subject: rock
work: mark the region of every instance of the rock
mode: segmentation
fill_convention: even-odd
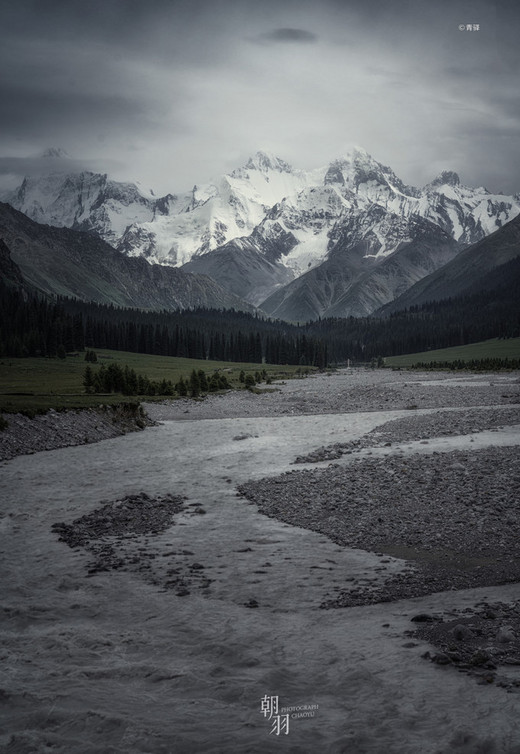
[[[481,666],[487,665],[491,660],[490,656],[486,651],[482,650],[477,650],[471,657],[469,661],[471,665],[476,667]]]
[[[489,684],[494,682],[495,678],[494,674],[490,673],[488,673],[484,674],[478,682],[481,685]]]
[[[473,638],[474,634],[472,630],[467,626],[463,624],[458,624],[452,629],[452,633],[454,637],[457,641],[467,641]]]
[[[426,622],[432,622],[437,619],[433,616],[429,614],[424,613],[420,613],[411,618],[412,623],[413,622],[417,622],[421,623]]]
[[[512,642],[516,639],[516,635],[511,627],[501,627],[497,633],[496,640],[501,643],[508,643]]]
[[[446,653],[442,652],[439,652],[432,656],[432,662],[433,662],[439,665],[447,665],[452,663],[450,662],[452,662],[450,658]]]

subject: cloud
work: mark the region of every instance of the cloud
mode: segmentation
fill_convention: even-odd
[[[432,179],[440,166],[457,171],[463,180],[519,191],[520,175],[515,164],[520,114],[517,108],[518,9],[508,0],[483,0],[347,0],[155,0],[90,0],[47,0],[43,9],[39,0],[12,0],[0,27],[0,101],[3,107],[0,155],[19,155],[20,162],[0,161],[0,171],[35,172],[40,164],[24,162],[50,145],[65,147],[70,155],[97,160],[103,173],[118,161],[117,179],[140,180],[158,192],[179,191],[231,169],[262,147],[303,168],[317,167],[340,155],[346,143],[359,143],[383,163],[390,165],[405,182],[417,185]],[[462,20],[481,24],[481,31],[463,34],[457,29]]]
[[[78,173],[83,171],[102,172],[119,169],[120,165],[116,160],[104,159],[102,165],[99,161],[91,160],[80,160],[67,157],[38,155],[25,157],[0,157],[0,175],[13,175],[18,177],[47,175],[51,172],[62,173]],[[60,148],[49,148],[53,150],[60,151]]]
[[[3,118],[3,128],[9,131],[15,131],[20,137],[39,138],[47,142],[55,134],[60,137],[72,131],[82,135],[94,128],[110,131],[120,129],[124,132],[126,124],[132,124],[142,128],[149,118],[142,102],[129,100],[123,97],[103,95],[97,96],[82,92],[55,93],[37,91],[15,92],[0,87],[0,97],[8,100],[10,104]]]
[[[313,43],[318,40],[318,35],[303,29],[285,27],[272,30],[253,37],[251,41],[263,44],[282,43],[293,43],[304,44]]]

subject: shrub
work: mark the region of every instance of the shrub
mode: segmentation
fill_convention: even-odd
[[[176,392],[181,396],[187,396],[188,392],[188,389],[186,384],[184,381],[183,377],[181,376],[178,382],[176,383],[175,388]]]

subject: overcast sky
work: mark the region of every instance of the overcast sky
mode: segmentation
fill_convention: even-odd
[[[319,167],[345,152],[351,144],[361,145],[409,184],[423,185],[445,168],[458,171],[464,183],[507,193],[520,191],[520,106],[519,102],[520,4],[514,0],[178,0],[3,0],[0,30],[0,172],[4,183],[41,168],[41,160],[34,159],[47,147],[62,147],[81,165],[112,174],[115,178],[138,180],[159,194],[184,190],[238,166],[259,149],[269,150],[299,168]]]

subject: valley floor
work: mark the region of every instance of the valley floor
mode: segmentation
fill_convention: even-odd
[[[149,417],[163,424],[98,443],[21,456],[0,464],[2,591],[0,626],[3,666],[0,747],[7,752],[201,754],[273,752],[351,754],[520,753],[520,616],[519,599],[520,469],[520,374],[463,375],[348,370],[289,382],[271,394],[231,393],[203,400],[147,405]],[[280,709],[261,713],[276,698]]]

